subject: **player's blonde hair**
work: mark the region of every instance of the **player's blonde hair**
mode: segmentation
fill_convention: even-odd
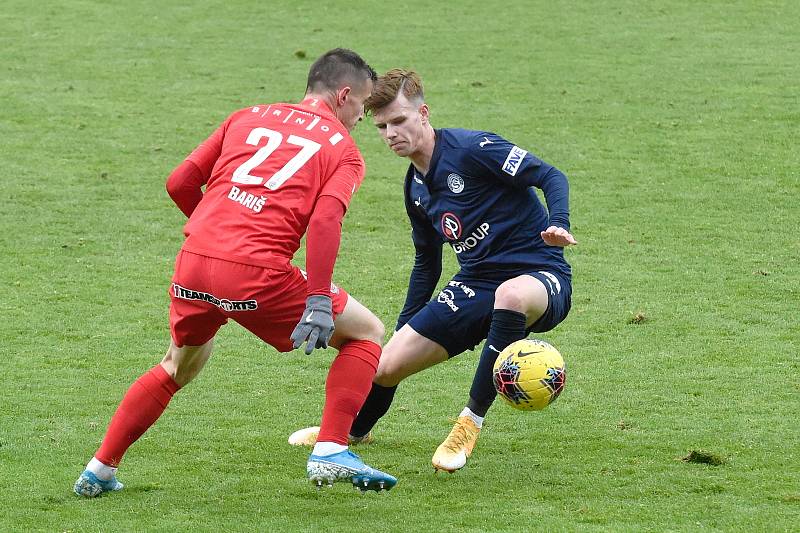
[[[413,70],[395,68],[388,71],[383,75],[379,76],[373,87],[372,95],[365,101],[365,110],[372,113],[388,105],[394,101],[401,92],[408,99],[420,104],[424,102],[423,85],[420,76]]]

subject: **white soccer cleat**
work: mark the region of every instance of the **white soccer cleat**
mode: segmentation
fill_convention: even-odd
[[[289,444],[295,446],[315,446],[320,429],[320,426],[314,426],[301,429],[296,431],[289,436],[288,441]]]
[[[299,446],[305,446],[312,447],[316,444],[320,429],[318,426],[314,426],[301,429],[296,431],[290,435],[288,441],[290,445]],[[348,434],[348,441],[349,445],[368,444],[372,443],[374,439],[372,431],[361,437],[356,437]]]

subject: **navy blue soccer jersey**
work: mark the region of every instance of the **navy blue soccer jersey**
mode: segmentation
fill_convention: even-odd
[[[559,170],[512,143],[493,133],[456,129],[436,129],[436,141],[428,173],[423,175],[410,164],[405,183],[405,203],[412,227],[412,236],[417,252],[417,263],[445,243],[449,243],[456,254],[462,273],[487,278],[506,278],[536,270],[556,271],[570,279],[571,271],[560,247],[545,244],[539,233],[552,225],[569,229],[568,187],[567,179]],[[531,187],[543,189],[548,209],[544,207]]]

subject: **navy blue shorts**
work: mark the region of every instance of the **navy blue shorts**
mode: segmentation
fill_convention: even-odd
[[[472,349],[487,337],[491,321],[496,289],[503,281],[469,277],[457,274],[440,292],[409,320],[408,325],[421,335],[443,346],[451,357]],[[558,274],[544,271],[534,271],[527,274],[541,281],[548,290],[549,299],[546,311],[526,332],[548,332],[566,318],[571,306],[571,281]]]

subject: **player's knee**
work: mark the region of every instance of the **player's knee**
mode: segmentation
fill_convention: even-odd
[[[511,280],[500,285],[495,292],[495,308],[506,309],[521,312],[525,312],[525,302],[519,287]]]
[[[373,382],[384,387],[392,387],[398,385],[403,378],[402,374],[398,371],[400,370],[397,366],[393,366],[391,362],[387,364],[383,364],[383,358],[379,363],[377,372],[373,379]]]
[[[172,379],[177,381],[176,377],[178,376],[178,360],[172,346],[167,352],[160,364],[165,371]],[[182,387],[185,384],[179,383]]]
[[[370,315],[370,317],[366,322],[363,335],[364,340],[370,340],[382,347],[385,335],[385,327],[381,321],[374,315]]]
[[[376,374],[373,381],[379,385],[386,387],[390,387],[398,385],[401,381],[410,375],[409,365],[401,355],[390,348],[382,353],[378,366]]]
[[[210,342],[198,347],[177,347],[173,342],[160,364],[167,373],[180,387],[184,387],[196,377],[202,369],[211,352],[211,345]]]

